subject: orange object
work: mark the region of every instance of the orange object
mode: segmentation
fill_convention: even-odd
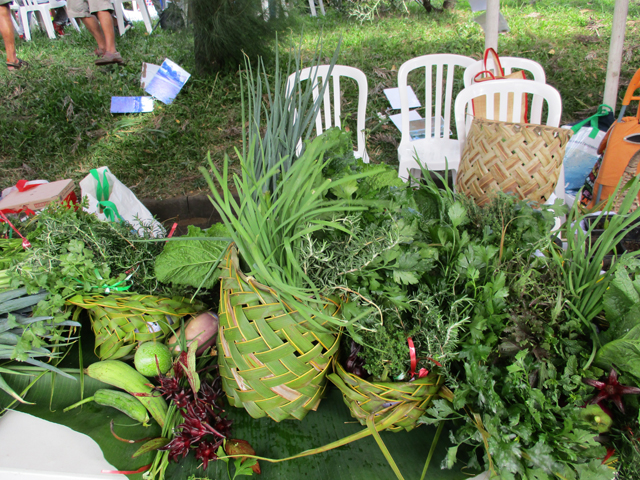
[[[640,107],[636,116],[624,117],[624,113],[631,100],[640,100],[640,96],[633,96],[634,92],[640,87],[640,68],[635,74],[630,83],[624,98],[618,120],[609,128],[598,149],[598,154],[604,154],[593,191],[593,198],[587,206],[591,208],[606,200],[613,194],[619,183],[631,157],[640,149],[640,144],[624,140],[627,136],[640,133]]]

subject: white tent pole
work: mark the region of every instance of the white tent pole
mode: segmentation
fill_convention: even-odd
[[[616,107],[619,81],[625,34],[629,0],[616,0],[615,3],[612,30],[604,93],[603,99],[603,103],[612,107],[615,113]]]
[[[485,31],[485,49],[492,48],[498,52],[498,34],[499,22],[500,0],[487,0]]]

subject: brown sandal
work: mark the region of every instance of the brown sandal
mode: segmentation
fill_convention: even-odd
[[[6,65],[9,71],[14,71],[27,68],[30,66],[29,63],[19,58],[18,58],[16,62],[6,62]]]
[[[114,64],[125,65],[125,62],[119,52],[113,53],[106,53],[101,57],[93,62],[97,65],[107,65]]]

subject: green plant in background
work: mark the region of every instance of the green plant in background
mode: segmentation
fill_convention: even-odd
[[[259,57],[266,58],[272,56],[272,46],[277,31],[281,31],[292,25],[295,15],[295,10],[284,11],[282,3],[276,0],[269,0],[267,12],[263,10],[262,0],[190,0],[189,10],[194,27],[195,64],[200,74],[209,74],[224,70],[231,71],[243,64],[243,56],[247,55],[253,61],[257,61]]]

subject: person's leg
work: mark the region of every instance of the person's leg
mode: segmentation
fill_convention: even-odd
[[[99,55],[103,54],[106,50],[107,43],[105,37],[105,35],[101,26],[96,17],[92,15],[88,17],[82,17],[80,18],[89,32],[90,32],[96,41],[98,45],[98,49],[95,53]]]
[[[10,15],[11,14],[8,2],[7,4],[0,5],[0,33],[2,36],[4,42],[6,54],[6,63],[17,63],[18,61],[15,46],[15,33]]]
[[[116,53],[115,38],[115,34],[114,27],[113,18],[110,11],[98,11],[96,13],[101,26],[104,37],[105,43],[105,47],[104,51],[111,54]]]

